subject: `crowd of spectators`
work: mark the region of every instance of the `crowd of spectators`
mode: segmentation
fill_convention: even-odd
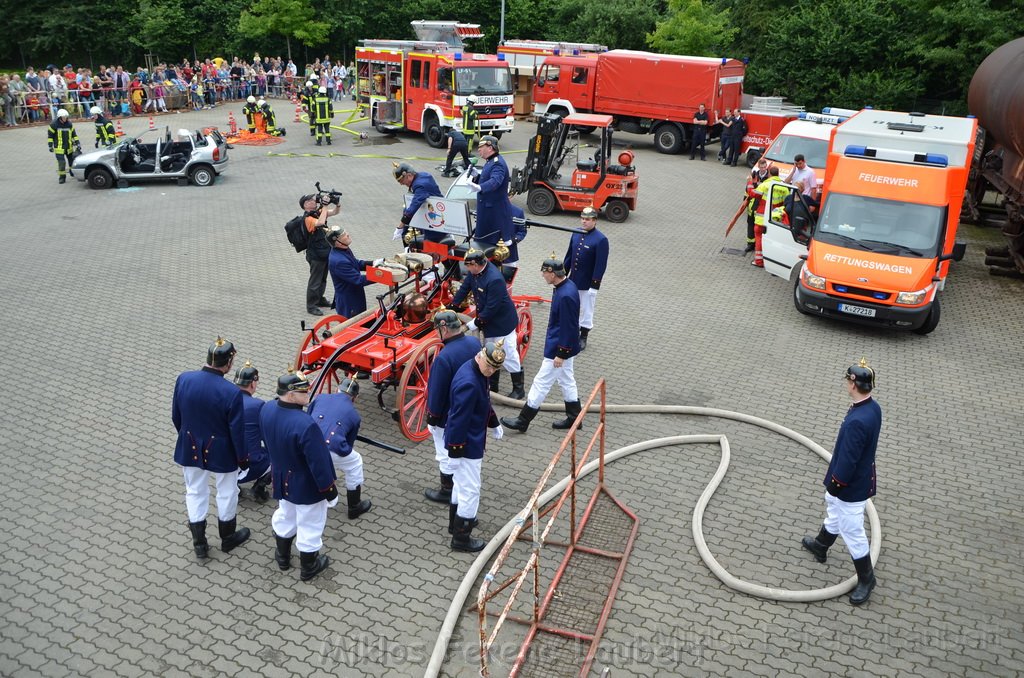
[[[354,76],[354,66],[331,62],[329,55],[308,64],[301,70],[291,59],[261,57],[257,52],[250,61],[236,57],[229,61],[220,57],[193,61],[183,60],[178,64],[159,63],[151,70],[140,66],[133,72],[120,65],[100,65],[97,70],[68,64],[62,69],[52,64],[38,72],[30,65],[24,73],[0,74],[0,101],[3,127],[51,121],[60,108],[67,109],[72,117],[89,118],[92,106],[99,106],[107,117],[125,116],[163,112],[169,109],[208,109],[228,101],[243,100],[251,95],[261,98],[290,98],[309,80],[327,88],[332,99],[339,99],[351,92]]]

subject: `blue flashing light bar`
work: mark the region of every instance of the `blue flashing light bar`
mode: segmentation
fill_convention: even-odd
[[[454,55],[454,60],[457,61],[461,61],[462,59],[462,54],[458,52],[457,51]]]
[[[497,55],[498,61],[505,61],[505,55],[504,53],[500,53]]]

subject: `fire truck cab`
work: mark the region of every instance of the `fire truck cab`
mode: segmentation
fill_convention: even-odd
[[[440,21],[412,21],[417,40],[362,40],[362,46],[356,48],[357,105],[368,110],[371,123],[380,132],[407,130],[422,133],[430,147],[439,148],[445,146],[445,128],[462,128],[462,113],[469,96],[476,96],[475,108],[478,114],[477,133],[499,136],[513,129],[513,84],[510,70],[502,55],[476,54],[463,51],[463,39],[482,37],[479,25]]]

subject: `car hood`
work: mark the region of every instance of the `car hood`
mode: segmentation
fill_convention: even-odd
[[[116,152],[117,146],[111,148],[92,151],[93,152],[84,153],[76,157],[73,165],[85,165],[91,163],[98,162],[108,158],[112,158]]]

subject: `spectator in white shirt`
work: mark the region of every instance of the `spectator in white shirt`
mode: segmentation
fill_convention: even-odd
[[[817,185],[816,176],[814,170],[806,165],[804,154],[797,154],[794,158],[794,167],[784,180],[787,183],[800,186],[805,202],[812,205],[817,205],[816,195],[817,193]]]

